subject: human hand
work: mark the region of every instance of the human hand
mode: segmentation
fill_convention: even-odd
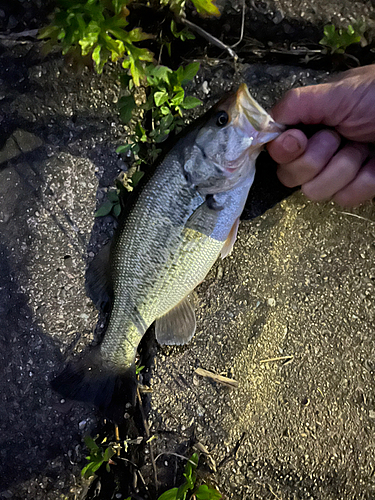
[[[343,206],[354,206],[375,197],[375,157],[371,157],[369,143],[375,142],[375,64],[350,70],[341,74],[339,78],[328,83],[293,89],[289,91],[271,111],[273,118],[278,122],[286,125],[307,124],[321,124],[331,128],[321,130],[308,139],[301,130],[290,128],[269,144],[267,148],[272,158],[279,164],[278,175],[282,183],[289,187],[301,185],[302,192],[314,201],[333,200]],[[339,150],[343,137],[349,141]]]

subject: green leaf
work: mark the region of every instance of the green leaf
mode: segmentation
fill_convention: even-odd
[[[108,462],[110,458],[112,458],[116,453],[112,446],[108,446],[108,447],[105,451],[103,456],[103,460],[106,462]]]
[[[172,71],[171,69],[166,66],[160,65],[156,66],[152,65],[148,65],[147,64],[145,72],[146,70],[147,82],[151,85],[157,86],[160,82],[168,82],[168,75],[173,72]]]
[[[173,115],[172,114],[168,114],[161,119],[160,124],[160,129],[163,130],[167,129],[172,123],[174,119]]]
[[[154,97],[155,105],[159,107],[163,105],[164,103],[168,101],[168,93],[164,90],[162,90],[154,93]]]
[[[176,499],[181,500],[185,500],[186,498],[186,496],[189,490],[189,486],[188,483],[185,482],[185,483],[181,485],[178,489],[176,496]]]
[[[195,39],[195,37],[189,30],[185,28],[180,31],[177,31],[176,22],[173,20],[172,19],[170,28],[172,33],[175,38],[179,38],[183,41],[185,41],[187,39]]]
[[[116,148],[116,152],[119,154],[126,153],[132,149],[133,148],[133,144],[125,144],[127,145],[122,145]]]
[[[334,25],[325,25],[324,28],[324,36],[319,43],[324,46],[330,49],[331,53],[344,53],[347,48],[354,43],[360,43],[362,38],[362,34],[359,30],[355,30],[351,24],[346,30],[341,29],[336,29]]]
[[[184,90],[179,90],[179,91],[175,93],[174,97],[170,100],[170,103],[175,106],[179,105],[183,102],[184,98]]]
[[[146,131],[139,121],[135,127],[135,133],[141,142],[147,142],[147,136]]]
[[[118,104],[120,117],[123,123],[127,124],[131,119],[132,117],[133,111],[136,107],[136,105],[133,94],[128,96],[124,96],[119,99],[119,103]]]
[[[94,450],[95,451],[99,450],[99,447],[94,440],[94,439],[91,438],[91,436],[86,436],[85,435],[84,440],[86,446],[90,451],[91,454]]]
[[[191,478],[193,473],[194,473],[198,465],[199,457],[197,453],[194,453],[186,464],[185,469],[185,474],[184,472],[185,477],[190,478]]]
[[[144,32],[143,31],[141,28],[136,28],[128,32],[129,40],[131,40],[133,42],[137,42],[145,40],[154,38],[154,35],[148,34]]]
[[[136,366],[136,375],[138,375],[145,367],[146,366]],[[132,179],[134,177],[133,175]]]
[[[166,115],[171,113],[171,111],[168,107],[164,106],[162,106],[161,108],[160,106],[160,111],[162,115]]]
[[[108,215],[112,210],[113,207],[113,203],[110,201],[108,200],[104,202],[95,213],[94,216],[96,217],[100,217]]]
[[[200,66],[199,62],[193,62],[184,68],[183,71],[181,81],[181,85],[184,85],[190,81],[195,77],[199,70]]]
[[[215,4],[215,0],[192,0],[192,2],[197,10],[198,14],[199,14],[203,17],[210,16],[220,17],[221,14],[219,10],[216,6]]]
[[[176,500],[177,498],[176,494],[177,494],[178,489],[177,488],[173,488],[169,490],[168,490],[158,497],[158,500]]]
[[[119,198],[118,194],[116,190],[110,190],[112,191],[108,191],[107,195],[108,201],[109,199],[112,203],[116,203],[119,202]]]
[[[101,67],[100,66],[101,57],[100,59],[101,46],[99,45],[97,45],[93,51],[92,56],[92,58],[95,63],[97,67]]]
[[[181,107],[185,109],[192,109],[202,104],[202,102],[198,98],[191,96],[187,96],[183,101],[181,104]]]
[[[130,0],[112,0],[112,3],[114,7],[115,13],[118,14],[119,14],[125,6],[126,9],[127,4],[131,3],[130,2]]]
[[[194,494],[195,494],[197,500],[219,500],[223,497],[222,496],[217,490],[213,488],[209,488],[206,484],[202,485],[196,490]]]
[[[91,22],[88,26],[86,32],[87,33],[85,37],[79,40],[79,42],[78,42],[81,47],[81,51],[83,56],[87,55],[92,49],[95,44],[97,43],[100,32],[100,27],[95,22]]]
[[[113,212],[116,217],[120,217],[119,216],[121,212],[121,207],[120,203],[117,203],[113,205]],[[113,455],[115,453],[114,451]]]
[[[59,27],[52,24],[49,25],[39,30],[39,32],[37,38],[40,39],[49,38],[53,35],[56,35],[57,32],[59,32]]]
[[[144,172],[140,171],[136,170],[138,171],[135,171],[131,178],[133,188],[134,187],[135,187],[143,177],[144,176]],[[141,367],[139,370],[140,372],[140,370],[145,367]]]

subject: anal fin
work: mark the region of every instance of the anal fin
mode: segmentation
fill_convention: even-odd
[[[223,259],[229,255],[232,251],[235,241],[236,241],[240,218],[237,218],[231,229],[227,238],[221,251],[221,258]]]
[[[158,342],[163,345],[183,345],[190,341],[194,334],[196,329],[196,322],[195,313],[191,302],[191,298],[187,296],[171,310],[163,316],[156,319],[155,328],[155,334]]]

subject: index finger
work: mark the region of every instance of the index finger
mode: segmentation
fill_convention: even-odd
[[[343,89],[333,83],[329,83],[297,88],[289,90],[281,100],[271,109],[271,114],[277,122],[288,125],[294,125],[299,123],[310,124],[322,124],[335,127],[341,122],[344,117],[343,113],[348,111],[346,106],[340,106],[340,104],[346,96],[341,94]]]

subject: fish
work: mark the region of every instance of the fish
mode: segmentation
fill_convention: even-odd
[[[99,309],[110,303],[109,321],[101,344],[80,360],[71,362],[52,382],[52,387],[65,397],[92,403],[100,409],[114,408],[122,397],[134,403],[136,387],[135,362],[138,344],[149,327],[155,322],[156,340],[163,345],[183,345],[190,341],[196,331],[196,322],[191,293],[204,279],[219,256],[225,258],[231,251],[235,242],[240,218],[255,175],[255,162],[264,145],[278,136],[284,129],[257,103],[243,82],[235,93],[226,96],[191,126],[159,163],[152,174],[139,189],[119,229],[115,240],[100,251],[91,266],[93,279],[88,284],[88,292]]]

